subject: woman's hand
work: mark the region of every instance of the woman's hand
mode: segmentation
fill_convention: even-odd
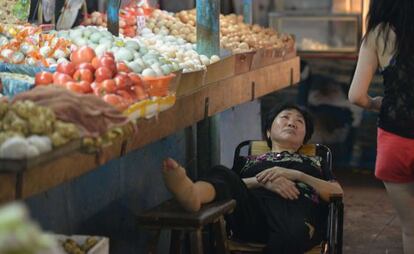
[[[269,181],[273,181],[279,177],[284,177],[292,181],[296,181],[301,179],[303,173],[299,171],[276,166],[271,168],[270,168],[263,171],[256,175],[256,178],[260,183],[265,184]]]
[[[282,176],[280,176],[273,181],[269,181],[264,184],[263,183],[263,187],[267,189],[280,195],[281,196],[286,199],[294,200],[298,198],[300,193],[298,189],[296,187],[294,182]]]

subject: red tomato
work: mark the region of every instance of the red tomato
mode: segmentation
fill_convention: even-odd
[[[73,81],[72,77],[67,74],[56,72],[53,75],[53,83],[59,85],[65,85],[65,83],[69,81]]]
[[[102,86],[103,90],[107,93],[114,93],[117,89],[115,81],[112,79],[107,79],[102,82]]]
[[[98,83],[94,82],[91,85],[91,87],[93,91],[93,92],[96,96],[101,97],[104,95],[105,95],[105,91],[103,90],[102,83]]]
[[[112,105],[115,105],[121,102],[122,102],[122,97],[118,95],[114,94],[105,94],[107,95],[103,96],[103,100],[108,103]]]
[[[104,51],[103,57],[109,57],[113,59],[115,59],[114,54],[112,52],[108,51],[106,51],[105,53]]]
[[[87,63],[91,63],[91,62],[96,55],[94,50],[92,48],[85,46],[83,46],[73,52],[71,56],[71,58],[72,62],[76,65],[86,62]]]
[[[114,74],[116,70],[116,67],[115,60],[112,58],[108,56],[104,56],[100,58],[98,58],[99,63],[99,67],[106,67],[112,71]]]
[[[139,100],[143,100],[148,98],[149,97],[148,94],[147,94],[142,86],[135,86],[134,85],[133,90],[135,93],[137,99]]]
[[[84,90],[83,90],[81,85],[77,82],[71,81],[69,81],[65,83],[66,88],[71,91],[78,93],[84,93]]]
[[[119,73],[115,76],[114,80],[116,84],[118,89],[124,89],[131,86],[132,84],[132,82],[128,75],[124,73]]]
[[[127,73],[131,72],[131,71],[127,65],[126,66],[125,62],[118,62],[116,63],[117,71],[118,72],[123,72]]]
[[[133,96],[131,94],[124,90],[119,90],[115,92],[117,93],[116,94],[120,95],[128,104],[131,104],[134,100]]]
[[[112,73],[110,69],[106,67],[99,67],[95,72],[95,78],[96,82],[101,82],[105,80],[113,78],[112,77]]]
[[[138,86],[142,86],[142,82],[143,84],[141,77],[137,74],[130,72],[132,73],[128,73],[128,75],[131,80],[133,84],[133,85]]]
[[[80,81],[79,84],[82,89],[83,93],[92,93],[93,91],[91,87],[91,84],[89,82],[85,81]]]
[[[95,69],[95,71],[98,67],[99,69],[99,61],[98,57],[95,57],[91,62],[92,65]]]
[[[53,82],[53,74],[48,72],[42,71],[37,73],[36,72],[35,79],[35,84],[38,85],[45,85],[52,84]]]
[[[73,75],[76,69],[75,67],[76,67],[74,63],[70,62],[62,62],[57,65],[57,67],[56,71],[58,72],[67,74],[71,76]]]
[[[85,81],[89,83],[89,84],[94,81],[94,75],[92,71],[88,69],[79,69],[74,73],[73,77],[75,81]]]
[[[95,68],[91,63],[82,63],[77,66],[77,70],[84,69],[88,69],[93,73],[94,73],[96,69]]]

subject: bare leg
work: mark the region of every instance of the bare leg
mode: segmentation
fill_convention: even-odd
[[[177,200],[185,209],[189,211],[194,212],[199,210],[202,204],[210,202],[214,200],[216,193],[213,185],[207,182],[201,181],[194,183],[188,177],[184,168],[180,166],[177,162],[170,158],[163,161],[163,175],[164,181],[167,187]]]
[[[407,254],[414,254],[414,183],[401,184],[386,182],[384,182],[389,196],[393,205],[397,212],[399,219],[401,223],[403,239],[404,253]]]

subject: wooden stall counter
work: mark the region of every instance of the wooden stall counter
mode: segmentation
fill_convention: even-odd
[[[208,117],[243,103],[254,100],[264,95],[298,83],[300,78],[300,64],[299,57],[291,53],[284,56],[275,63],[260,66],[255,61],[255,68],[248,71],[246,63],[242,63],[243,69],[234,75],[218,80],[214,75],[207,79],[214,82],[194,85],[197,89],[185,93],[177,98],[175,105],[167,111],[161,112],[158,116],[148,120],[144,119],[138,120],[138,133],[109,147],[105,148],[99,152],[88,154],[77,151],[43,164],[18,172],[0,173],[0,204],[15,199],[24,199],[69,181],[95,169],[109,161],[120,157],[129,152],[143,147],[148,144],[159,140],[196,123]],[[238,56],[240,60],[251,62],[253,56],[247,54],[247,58]]]

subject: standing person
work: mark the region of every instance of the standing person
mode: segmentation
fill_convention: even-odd
[[[367,31],[361,46],[356,71],[349,92],[350,101],[366,109],[379,111],[377,142],[377,154],[375,176],[383,181],[388,194],[401,222],[402,229],[404,254],[414,254],[414,48],[414,0],[371,0],[368,16]],[[373,98],[368,95],[368,90],[370,83],[378,67],[384,77],[384,97],[379,96]]]

